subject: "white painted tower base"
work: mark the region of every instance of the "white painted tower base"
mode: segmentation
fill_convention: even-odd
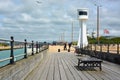
[[[86,20],[82,20],[80,21],[81,25],[81,28],[79,32],[79,37],[77,46],[80,48],[84,48],[84,47],[88,46],[87,31],[86,28]]]
[[[87,46],[88,46],[87,33],[86,26],[86,22],[88,18],[88,9],[82,8],[83,9],[78,9],[78,18],[80,22],[81,26],[81,28],[79,33],[78,46],[79,48],[83,48]]]

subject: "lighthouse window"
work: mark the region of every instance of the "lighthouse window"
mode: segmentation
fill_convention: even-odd
[[[87,15],[87,12],[81,11],[80,10],[79,15]]]

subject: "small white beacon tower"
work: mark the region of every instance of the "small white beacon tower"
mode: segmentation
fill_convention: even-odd
[[[83,48],[87,46],[88,45],[87,32],[86,26],[86,22],[88,19],[88,9],[84,8],[76,10],[78,11],[78,19],[80,22],[80,28],[81,26],[79,33],[79,37],[77,46],[80,48]]]

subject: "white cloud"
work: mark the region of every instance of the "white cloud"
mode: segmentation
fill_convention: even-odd
[[[47,40],[58,40],[58,39],[61,34],[61,33],[65,32],[66,38],[66,40],[70,41],[71,27],[71,20],[75,20],[77,19],[77,9],[80,8],[86,7],[89,8],[89,19],[87,22],[88,29],[91,29],[88,31],[96,30],[96,7],[92,1],[90,0],[47,0],[40,1],[43,3],[39,4],[35,1],[37,0],[0,0],[0,34],[1,32],[0,36],[4,38],[7,38],[12,35],[17,39],[24,40],[23,38],[27,38],[26,37],[31,40],[32,39],[44,41]],[[104,28],[108,28],[114,35],[120,36],[119,34],[120,34],[118,30],[120,29],[119,27],[120,25],[120,15],[119,17],[120,12],[119,5],[120,1],[118,0],[115,1],[111,0],[100,0],[102,1],[98,1],[97,4],[101,4],[102,6],[100,9],[100,23],[101,29],[100,27],[101,36]],[[77,21],[75,22],[74,23],[74,31],[75,35],[77,35],[79,30],[79,24]],[[77,40],[78,36],[75,36],[75,40]],[[97,0],[92,0],[95,1]]]
[[[23,19],[23,21],[29,21],[33,18],[31,16],[25,13],[22,13],[21,15]]]

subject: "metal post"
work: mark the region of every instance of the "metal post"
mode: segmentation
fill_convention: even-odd
[[[100,58],[101,60],[103,56],[102,49],[102,44],[100,44],[100,54],[99,52],[100,56]]]
[[[11,50],[10,57],[12,57],[12,59],[10,59],[10,64],[13,64],[14,62],[14,49],[13,51],[14,45],[14,40],[13,36],[11,36],[10,47],[11,45]]]
[[[109,53],[109,42],[108,45],[107,53]]]
[[[39,52],[39,41],[38,43],[38,54]]]
[[[97,41],[99,45],[99,6],[97,6]]]
[[[25,52],[24,58],[27,58],[27,40],[25,38],[24,42],[25,40],[24,47],[24,54]]]
[[[95,52],[96,50],[96,43],[95,45]]]
[[[38,53],[38,42],[36,42],[36,53]]]
[[[117,45],[117,54],[119,54],[119,42]]]
[[[92,50],[92,43],[91,45],[91,52]]]
[[[100,44],[100,52],[102,52],[102,44]]]
[[[71,38],[71,42],[73,42],[73,20],[72,22],[72,29]]]
[[[40,41],[39,43],[39,53],[40,51]]]
[[[32,55],[34,55],[34,42],[32,40]]]
[[[63,32],[63,43],[65,40],[65,32]]]

